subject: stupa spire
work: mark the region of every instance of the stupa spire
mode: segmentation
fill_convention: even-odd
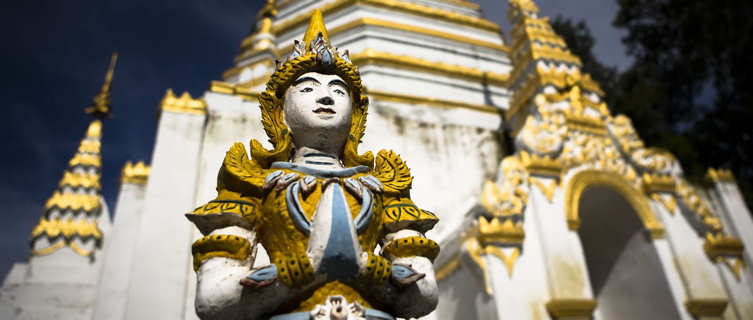
[[[42,256],[49,255],[65,247],[69,247],[76,253],[93,259],[93,253],[101,247],[103,234],[99,224],[100,217],[103,211],[100,180],[102,163],[101,156],[102,119],[111,117],[111,104],[110,87],[112,82],[117,55],[116,51],[112,56],[101,90],[95,97],[91,106],[85,109],[86,114],[91,114],[96,118],[89,125],[84,136],[79,145],[76,152],[70,160],[57,187],[45,205],[43,214],[39,222],[32,232],[31,239],[31,256]]]
[[[90,114],[99,119],[107,118],[111,118],[111,110],[112,106],[110,93],[110,89],[116,63],[118,56],[118,52],[112,52],[111,58],[109,67],[105,77],[105,80],[100,91],[93,100],[92,105],[85,109],[85,113]]]

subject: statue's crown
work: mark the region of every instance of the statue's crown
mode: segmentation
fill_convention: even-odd
[[[309,25],[302,42],[295,40],[292,51],[288,54],[283,63],[286,63],[299,57],[306,55],[311,54],[316,56],[316,61],[322,66],[333,66],[338,57],[348,63],[352,64],[347,50],[341,53],[331,45],[323,19],[321,10],[316,9],[311,18]]]

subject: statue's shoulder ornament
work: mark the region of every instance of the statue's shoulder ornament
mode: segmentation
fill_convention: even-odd
[[[384,188],[384,193],[393,196],[400,196],[402,195],[409,196],[409,190],[410,190],[413,178],[410,174],[410,170],[400,156],[392,151],[381,150],[378,154],[375,162],[374,173],[374,177],[378,179],[382,184]]]
[[[261,204],[261,199],[264,193],[262,187],[269,170],[261,168],[255,160],[249,158],[243,143],[235,143],[228,151],[218,174],[217,183],[218,197],[186,214],[187,218],[193,222],[202,233],[206,235],[216,229],[232,226],[237,226],[249,229],[253,229]]]
[[[381,150],[376,158],[374,170],[374,175],[382,184],[384,188],[384,220],[385,228],[390,232],[395,232],[402,229],[412,229],[423,233],[429,230],[439,221],[438,217],[429,211],[418,208],[410,198],[410,190],[413,178],[410,174],[410,170],[405,162],[397,154],[392,151]]]

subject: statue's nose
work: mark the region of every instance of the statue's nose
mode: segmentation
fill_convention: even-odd
[[[320,98],[317,100],[317,103],[324,105],[332,105],[334,104],[334,100],[329,96],[325,96]]]

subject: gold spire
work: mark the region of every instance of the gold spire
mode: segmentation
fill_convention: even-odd
[[[311,41],[315,39],[315,38],[320,32],[324,40],[328,45],[330,43],[325,25],[323,20],[322,13],[320,9],[316,9],[313,14],[310,21],[309,25],[304,37],[303,42],[304,46],[306,46],[306,51],[307,53],[311,51],[310,45]]]
[[[100,153],[102,122],[96,119],[91,122],[75,154],[69,162],[68,168],[64,172],[57,188],[45,204],[45,210],[39,222],[32,232],[31,251],[32,256],[47,255],[67,246],[77,253],[84,256],[90,256],[94,251],[84,249],[76,245],[75,238],[84,241],[94,239],[96,248],[101,244],[102,234],[97,225],[97,221],[102,209],[100,201],[101,184],[100,179],[101,157]],[[43,237],[46,241],[38,242]]]
[[[111,58],[110,64],[103,84],[100,93],[96,95],[91,106],[87,107],[85,110],[85,114],[90,114],[99,119],[108,118],[112,117],[111,113],[112,103],[110,93],[110,88],[118,55],[117,52],[113,52]]]
[[[509,3],[511,7],[517,8],[521,10],[521,11],[528,12],[538,13],[539,9],[537,5],[531,0],[510,0]]]
[[[277,11],[276,0],[267,0],[266,4],[258,14],[257,19],[260,18],[265,18],[274,17],[277,15]]]

